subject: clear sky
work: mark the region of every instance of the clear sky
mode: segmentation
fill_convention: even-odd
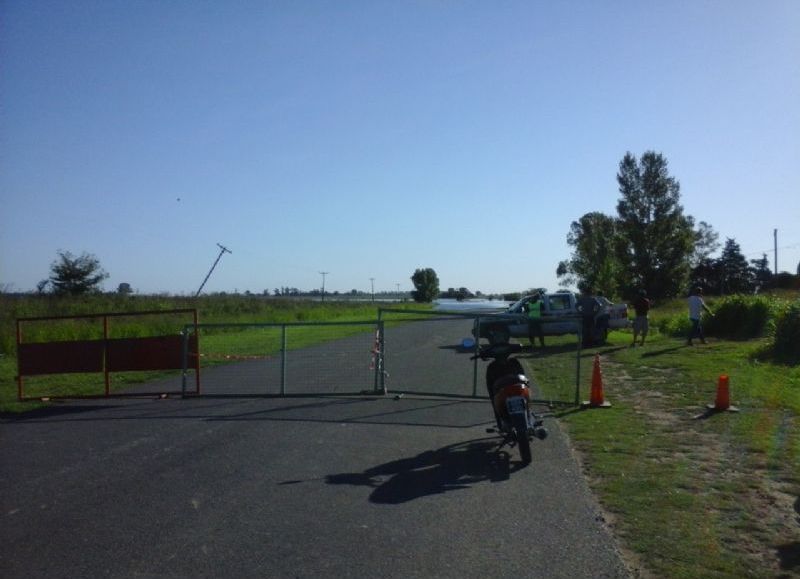
[[[546,1],[364,0],[302,1],[0,0],[0,285],[25,292],[47,277],[58,250],[94,253],[110,275],[106,290],[126,281],[138,292],[194,293],[218,254],[217,241],[230,248],[207,283],[206,291],[261,291],[281,286],[318,289],[327,270],[326,291],[370,290],[411,289],[410,275],[420,266],[436,269],[443,289],[462,286],[487,293],[541,287],[557,290],[556,265],[570,253],[566,238],[571,222],[590,210],[614,214],[619,195],[615,175],[624,153],[663,152],[680,184],[685,213],[710,223],[723,240],[734,237],[749,260],[767,252],[772,269],[773,229],[778,229],[778,268],[795,272],[800,260],[800,1]]]

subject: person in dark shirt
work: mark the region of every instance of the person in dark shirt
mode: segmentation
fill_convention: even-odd
[[[649,330],[649,323],[648,316],[651,303],[645,290],[640,290],[639,294],[633,303],[635,314],[635,318],[633,322],[633,340],[632,347],[636,345],[637,336],[641,334],[641,340],[640,345],[644,346],[645,340]]]

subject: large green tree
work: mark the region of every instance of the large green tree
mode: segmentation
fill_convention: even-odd
[[[680,183],[669,174],[667,159],[659,153],[647,150],[638,161],[629,151],[620,163],[617,178],[621,195],[617,205],[618,216],[616,253],[620,268],[619,285],[624,295],[632,295],[638,287],[646,289],[649,295],[656,298],[675,295],[685,290],[689,277],[691,259],[697,234],[694,230],[693,219],[684,215],[680,200]]]
[[[592,212],[584,215],[577,221],[572,222],[567,239],[568,244],[574,248],[570,259],[559,263],[557,274],[561,279],[561,285],[577,285],[580,291],[593,293],[600,291],[609,296],[616,295],[619,266],[614,251],[617,232],[616,220],[602,213]]]
[[[100,285],[108,276],[101,266],[99,261],[93,254],[83,253],[77,257],[66,251],[58,251],[58,258],[51,265],[51,274],[49,280],[54,294],[61,295],[80,295],[100,291]]]
[[[416,269],[411,279],[415,289],[412,293],[413,298],[416,302],[425,303],[430,302],[437,298],[440,292],[439,287],[439,280],[435,271],[431,268],[425,268],[423,269]]]

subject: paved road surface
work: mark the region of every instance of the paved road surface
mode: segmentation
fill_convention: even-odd
[[[44,413],[0,422],[0,575],[4,577],[393,577],[542,577],[587,578],[628,576],[554,420],[545,420],[552,436],[532,444],[533,464],[522,468],[516,449],[497,450],[497,438],[484,432],[492,416],[486,400],[431,399],[407,396],[401,399],[357,397],[259,398],[142,399],[67,403]]]

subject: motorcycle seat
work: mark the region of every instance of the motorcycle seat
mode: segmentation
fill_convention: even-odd
[[[500,377],[494,382],[493,386],[493,390],[496,390],[512,384],[522,384],[526,385],[529,383],[529,379],[523,374],[509,374]]]

